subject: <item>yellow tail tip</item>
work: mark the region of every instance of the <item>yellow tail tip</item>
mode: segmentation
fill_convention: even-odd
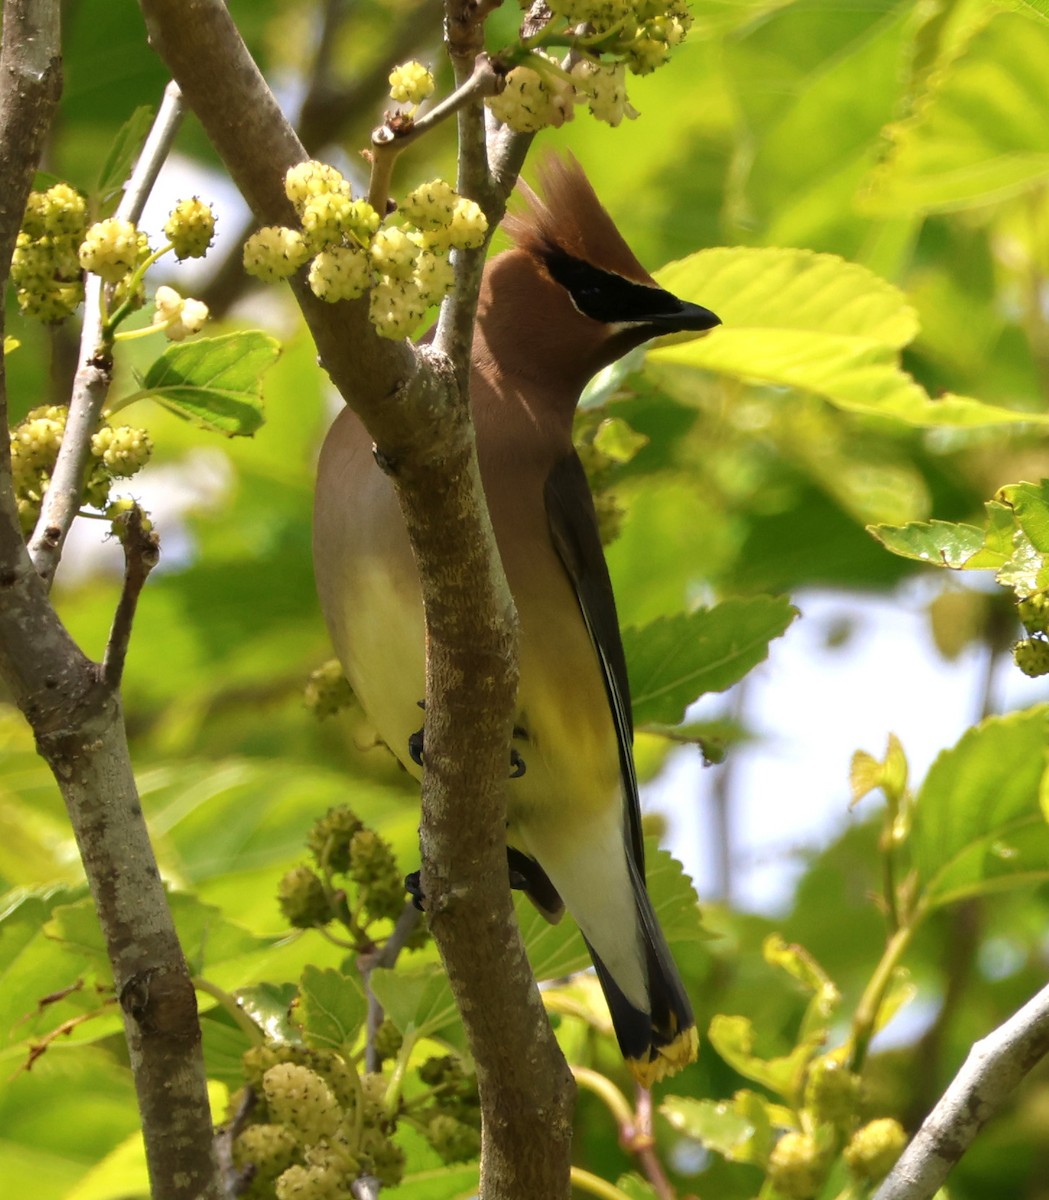
[[[677,1073],[696,1060],[698,1055],[698,1034],[694,1025],[677,1035],[671,1042],[664,1045],[651,1047],[648,1058],[634,1058],[625,1060],[629,1069],[639,1084],[646,1088],[650,1088],[656,1083]]]

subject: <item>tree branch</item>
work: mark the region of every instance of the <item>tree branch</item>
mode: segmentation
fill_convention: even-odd
[[[300,277],[295,292],[332,382],[364,421],[395,484],[419,568],[427,627],[426,767],[422,799],[422,878],[433,928],[477,1063],[484,1128],[481,1195],[487,1200],[567,1196],[573,1086],[554,1039],[519,936],[507,885],[505,851],[505,780],[516,697],[516,615],[499,559],[481,487],[468,404],[462,385],[468,374],[468,343],[458,347],[455,361],[438,348],[379,339],[367,319],[367,300],[328,305],[314,297]],[[282,188],[285,169],[306,157],[219,0],[139,0],[152,40],[260,222],[290,225],[294,216]],[[448,3],[448,26],[483,19],[484,8],[469,0]],[[492,206],[488,219],[501,217],[501,207]]]
[[[124,583],[102,663],[102,679],[114,691],[120,686],[137,603],[148,575],[159,559],[159,541],[155,533],[145,525],[143,510],[135,503],[132,508],[120,518],[123,528],[121,538],[124,547],[125,565]]]
[[[1006,1022],[973,1046],[964,1064],[876,1194],[874,1200],[931,1200],[986,1122],[1006,1104],[1025,1075],[1049,1052],[1049,985]]]
[[[41,506],[41,512],[29,543],[29,555],[49,588],[53,581],[69,530],[80,509],[91,443],[112,381],[112,354],[104,339],[102,311],[102,282],[97,275],[88,275],[85,286],[85,302],[77,371],[73,383],[66,424],[57,461]],[[116,216],[137,223],[181,122],[183,109],[177,85],[170,83],[116,212]]]
[[[100,681],[97,667],[82,654],[51,607],[45,583],[28,556],[15,507],[7,448],[6,374],[0,356],[0,427],[4,441],[0,461],[0,675],[34,730],[39,751],[54,772],[68,809],[110,956],[141,1113],[154,1200],[218,1200],[207,1095],[193,987],[175,933],[143,819],[131,769],[118,695]],[[0,166],[5,183],[0,206],[0,286],[6,283],[11,255],[35,169],[60,90],[58,0],[11,0],[5,5],[0,70]]]

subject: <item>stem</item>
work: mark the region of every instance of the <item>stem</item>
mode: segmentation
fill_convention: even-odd
[[[137,266],[124,285],[126,297],[116,311],[103,318],[102,333],[103,344],[106,352],[111,353],[114,336],[117,328],[132,312],[136,311],[135,295],[148,269],[173,248],[173,244],[169,243],[151,254]]]
[[[630,1200],[629,1196],[613,1184],[577,1166],[572,1166],[570,1172],[570,1179],[573,1186],[603,1200]]]
[[[657,1153],[653,1129],[652,1095],[650,1090],[639,1085],[637,1089],[636,1124],[631,1141],[631,1147],[638,1158],[646,1176],[660,1200],[676,1200],[676,1193],[667,1176]]]
[[[264,1033],[242,1008],[234,996],[203,978],[195,976],[192,981],[196,991],[205,993],[215,999],[249,1038],[253,1046],[259,1046],[265,1043]]]
[[[589,1068],[573,1066],[572,1071],[578,1086],[595,1094],[603,1101],[622,1132],[633,1128],[635,1119],[634,1111],[623,1092],[605,1076],[598,1072]]]
[[[858,1004],[852,1023],[852,1049],[849,1065],[851,1071],[857,1074],[861,1072],[875,1027],[880,1008],[894,971],[908,945],[920,919],[920,914],[915,913],[908,924],[897,930],[887,942],[881,958]]]
[[[138,600],[149,573],[159,560],[159,540],[153,531],[145,527],[142,509],[135,503],[132,508],[120,519],[125,558],[125,571],[124,582],[101,667],[102,678],[115,691],[120,685]]]
[[[365,1065],[367,1071],[373,1072],[379,1070],[380,1062],[375,1046],[376,1035],[384,1016],[382,1008],[370,986],[371,974],[377,967],[392,968],[422,916],[412,901],[407,901],[392,932],[380,950],[370,956],[362,956],[358,963],[368,1001],[366,1030]]]
[[[889,924],[890,933],[894,934],[900,929],[900,919],[897,892],[894,829],[899,809],[898,805],[890,803],[887,808],[885,823],[880,840],[880,849],[882,857],[883,879],[883,890]]]

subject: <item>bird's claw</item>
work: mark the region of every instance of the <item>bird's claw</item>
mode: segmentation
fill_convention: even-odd
[[[406,890],[412,901],[413,906],[419,911],[424,911],[424,902],[425,898],[422,890],[421,881],[421,871],[417,870],[407,875],[404,880],[404,885]]]
[[[408,739],[408,752],[411,759],[420,768],[424,768],[424,738],[425,726],[410,735]],[[516,748],[511,747],[510,754],[510,779],[516,779],[522,777],[526,771],[526,763]],[[424,702],[420,701],[419,706],[424,708]],[[515,728],[515,736],[520,732]]]

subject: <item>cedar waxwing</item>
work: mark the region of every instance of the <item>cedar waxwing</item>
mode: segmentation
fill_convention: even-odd
[[[705,331],[720,323],[714,314],[661,290],[626,245],[575,161],[550,160],[541,173],[545,201],[523,188],[529,210],[504,222],[516,246],[492,258],[484,271],[474,338],[470,387],[481,475],[500,554],[520,620],[520,685],[507,792],[509,862],[512,876],[549,920],[556,921],[567,905],[588,943],[624,1057],[637,1079],[646,1086],[695,1060],[697,1037],[691,1008],[647,894],[627,673],[615,605],[587,480],[572,443],[573,416],[582,388],[595,373],[653,336],[678,331]],[[333,423],[320,456],[314,535],[315,566],[321,603],[344,671],[377,733],[412,775],[421,776],[418,731],[424,687],[423,613],[416,569],[392,484],[373,460],[373,443],[355,414],[346,408]]]

